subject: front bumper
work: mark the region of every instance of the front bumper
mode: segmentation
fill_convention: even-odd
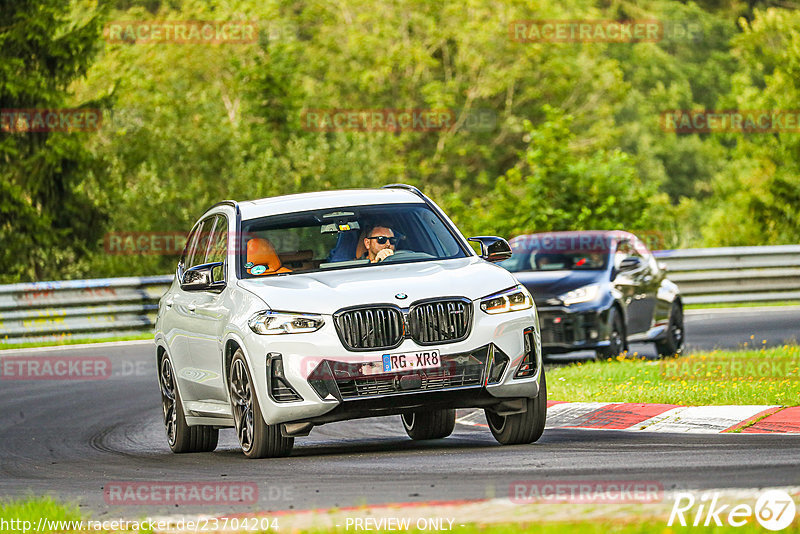
[[[540,307],[539,312],[542,340],[542,349],[544,354],[552,354],[583,350],[593,350],[601,347],[608,346],[608,309],[600,310],[593,309],[578,311],[571,310],[566,307]]]
[[[317,333],[274,336],[249,335],[243,340],[263,417],[267,424],[310,422],[315,424],[352,418],[401,413],[416,409],[435,409],[441,407],[483,407],[507,404],[511,407],[520,399],[537,397],[539,390],[538,381],[542,363],[540,338],[534,309],[489,316],[478,309],[470,335],[462,341],[422,347],[406,338],[398,348],[384,351],[352,352],[344,348],[330,319]],[[438,368],[388,373],[364,371],[381,361],[383,354],[424,352],[433,349],[439,350],[442,365]],[[533,361],[534,373],[523,377],[514,376],[526,361]]]

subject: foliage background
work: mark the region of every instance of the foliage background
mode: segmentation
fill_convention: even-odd
[[[792,2],[713,0],[699,2],[594,0],[498,0],[490,3],[477,0],[343,0],[31,0],[26,2],[0,1],[0,108],[103,107],[105,124],[97,133],[0,134],[0,282],[167,273],[173,270],[175,256],[124,256],[105,253],[102,236],[112,232],[186,232],[205,209],[222,198],[242,200],[280,194],[404,182],[416,185],[442,205],[465,234],[495,234],[508,237],[525,232],[566,229],[623,229],[663,234],[665,247],[800,243],[800,134],[675,134],[662,131],[658,116],[669,109],[798,109],[800,100],[800,14]],[[312,132],[302,127],[302,110],[331,108],[455,109],[461,118],[488,111],[494,119],[490,127],[474,128],[464,121],[443,132]],[[154,44],[105,42],[101,28],[111,20],[258,20],[259,41],[251,44]],[[668,32],[657,43],[518,43],[509,38],[508,23],[526,19],[661,20]]]

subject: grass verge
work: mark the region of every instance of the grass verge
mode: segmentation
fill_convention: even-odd
[[[377,527],[377,517],[373,517],[372,528],[346,527],[346,521],[335,510],[311,517],[295,516],[295,523],[290,516],[266,521],[273,526],[268,530],[232,528],[226,532],[285,532],[314,534],[331,533],[344,533],[362,530],[379,532],[398,531],[417,533],[444,530],[467,534],[515,534],[519,533],[562,534],[577,532],[584,534],[632,534],[657,533],[661,534],[711,532],[716,534],[764,532],[763,528],[751,516],[744,526],[734,527],[727,525],[714,527],[667,525],[668,508],[658,504],[656,508],[637,507],[606,510],[607,515],[598,507],[578,506],[574,512],[572,506],[564,503],[505,509],[503,513],[511,516],[498,523],[496,514],[491,512],[488,524],[476,523],[474,518],[460,523],[451,510],[443,515],[452,518],[434,528],[434,523],[424,523],[421,529],[413,518],[395,521],[395,527],[384,530]],[[130,521],[118,530],[109,530],[117,527],[106,527],[98,521],[82,518],[76,506],[60,503],[49,497],[0,501],[0,531],[21,534],[52,532],[70,533],[87,532],[131,532]],[[795,521],[780,532],[788,534],[800,534],[800,522]],[[351,513],[354,517],[368,517],[370,512],[366,509]],[[104,524],[114,525],[119,519],[105,517]],[[174,526],[165,526],[166,531],[176,531]],[[569,520],[563,519],[565,514],[574,516]],[[724,525],[725,516],[719,515]],[[327,522],[329,528],[320,528]],[[151,532],[149,529],[135,532]]]
[[[579,362],[551,369],[548,373],[548,397],[554,400],[577,402],[610,402],[655,403],[693,405],[762,405],[767,404],[798,405],[800,401],[800,345],[786,345],[777,347],[754,350],[703,352],[681,357],[658,360],[648,360],[627,355],[611,360],[592,362]]]

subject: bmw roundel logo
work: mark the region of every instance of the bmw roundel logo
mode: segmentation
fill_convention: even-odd
[[[398,299],[403,300],[407,298],[407,294],[403,293],[399,293],[394,296]]]

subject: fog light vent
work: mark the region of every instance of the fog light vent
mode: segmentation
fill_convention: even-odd
[[[490,366],[487,378],[487,384],[495,383],[499,382],[505,369],[509,361],[509,357],[496,346],[492,345],[491,348],[491,357]]]
[[[268,360],[269,364],[268,369],[269,374],[268,378],[270,395],[274,401],[280,403],[302,401],[303,399],[289,383],[284,374],[282,358],[280,354],[274,353],[268,353]]]
[[[519,367],[515,375],[515,378],[526,378],[534,376],[538,370],[538,360],[535,348],[535,331],[533,327],[525,329],[523,333],[524,343],[524,355]]]

